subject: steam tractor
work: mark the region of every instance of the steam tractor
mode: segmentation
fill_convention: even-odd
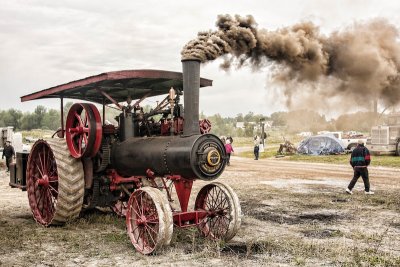
[[[224,170],[226,161],[224,145],[217,136],[209,133],[211,125],[208,120],[199,121],[199,88],[213,85],[211,80],[200,78],[200,63],[195,60],[182,60],[183,73],[154,70],[134,70],[109,72],[60,85],[21,97],[22,101],[47,98],[61,98],[61,127],[51,139],[37,141],[32,147],[27,160],[25,176],[10,184],[26,190],[34,219],[43,226],[61,225],[78,217],[83,211],[97,207],[111,207],[114,212],[125,217],[128,236],[137,251],[143,254],[149,254],[170,243],[174,227],[197,227],[203,236],[213,239],[231,240],[241,225],[241,210],[238,198],[230,186],[220,182],[211,182],[201,188],[196,197],[193,209],[188,208],[193,183],[196,179],[212,181],[218,178]],[[107,123],[105,119],[105,106],[111,106],[119,110],[118,125]],[[152,110],[145,112],[141,104],[146,97],[166,95]],[[68,113],[64,127],[63,98],[77,99],[87,101],[73,104]],[[179,208],[172,208],[173,195],[178,197]],[[103,105],[102,118],[98,109],[92,102]],[[16,169],[25,168],[18,163]],[[183,106],[180,101],[183,94],[184,98]]]

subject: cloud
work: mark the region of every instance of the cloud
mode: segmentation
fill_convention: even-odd
[[[49,107],[58,108],[59,102],[54,100],[35,101],[20,104],[19,97],[32,92],[106,71],[149,68],[181,71],[180,50],[184,44],[196,36],[198,30],[212,28],[218,14],[252,14],[262,27],[274,29],[295,23],[305,18],[310,18],[321,24],[321,32],[330,31],[355,19],[365,19],[378,15],[387,17],[398,23],[399,5],[383,1],[354,2],[344,1],[317,1],[283,0],[276,3],[269,1],[217,1],[205,0],[200,2],[171,0],[172,1],[124,1],[120,0],[108,1],[47,1],[41,0],[27,1],[3,1],[0,10],[0,82],[3,95],[0,99],[0,109],[15,107],[24,110],[31,110],[38,104],[44,104]],[[273,106],[267,102],[276,102],[270,96],[264,75],[256,76],[252,75],[250,70],[233,71],[228,75],[211,64],[202,68],[202,76],[213,79],[215,86],[206,90],[208,95],[202,96],[201,109],[207,114],[212,111],[228,114],[246,113],[253,107],[255,112],[272,112],[283,107]],[[238,101],[235,99],[248,99],[249,93],[237,93],[237,87],[252,87],[251,99],[244,101]],[[233,95],[227,103],[221,97],[229,93],[230,89]]]

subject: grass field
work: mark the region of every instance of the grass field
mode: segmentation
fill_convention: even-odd
[[[349,164],[350,154],[336,155],[327,155],[319,156],[303,155],[298,154],[294,155],[288,155],[282,158],[282,160],[296,161],[305,162],[324,163],[337,164]],[[390,167],[400,167],[400,157],[385,155],[380,155],[378,156],[372,156],[372,160],[371,165],[375,166]],[[260,153],[260,159],[267,158],[274,158],[277,156],[277,152],[279,148],[279,143],[284,143],[283,140],[279,142],[279,138],[275,138],[270,140],[267,139],[267,146],[264,152]],[[234,147],[246,147],[244,146],[252,147],[253,143],[252,138],[234,138]],[[252,149],[237,154],[238,156],[243,157],[250,158],[254,157]],[[295,137],[296,141],[301,138]],[[299,142],[298,140],[295,144],[297,146]]]

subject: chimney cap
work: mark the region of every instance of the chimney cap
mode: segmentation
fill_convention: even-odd
[[[190,61],[194,61],[201,62],[201,60],[197,58],[185,58],[181,59],[181,62]]]

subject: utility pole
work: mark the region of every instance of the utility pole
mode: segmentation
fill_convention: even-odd
[[[261,134],[262,145],[264,146],[265,145],[264,142],[264,137],[265,133],[264,128],[265,124],[264,121],[265,123],[265,118],[260,118],[260,122]]]

